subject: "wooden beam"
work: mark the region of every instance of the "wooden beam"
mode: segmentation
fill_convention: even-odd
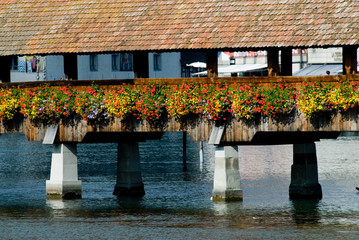
[[[149,78],[149,67],[148,52],[137,52],[133,53],[133,63],[134,77],[137,78]]]
[[[279,53],[277,48],[269,48],[271,49],[267,49],[267,58],[268,72],[268,76],[278,76],[279,74]]]
[[[207,77],[211,78],[216,77],[218,77],[218,53],[219,52],[211,50],[213,51],[207,51],[206,54],[207,73]]]
[[[0,81],[3,82],[10,82],[10,75],[12,60],[11,56],[1,56],[0,59]]]
[[[292,76],[292,48],[284,48],[282,49],[281,50],[281,76]]]
[[[64,69],[65,79],[68,80],[77,80],[78,78],[78,67],[77,54],[65,54],[63,55],[64,59]]]
[[[350,74],[356,74],[357,72],[357,46],[345,46],[341,49],[343,49],[343,74],[349,75]]]
[[[115,79],[97,80],[80,80],[69,82],[58,80],[59,81],[52,80],[48,81],[24,82],[0,83],[0,88],[12,87],[14,86],[22,88],[33,88],[45,84],[49,86],[65,86],[69,85],[79,89],[84,88],[84,86],[90,86],[94,83],[103,87],[103,88],[110,89],[119,85],[128,84],[143,85],[148,83],[148,79]],[[324,82],[333,83],[337,83],[338,81],[342,81],[346,79],[346,75],[324,75],[320,76],[292,76],[262,77],[221,77],[217,80],[221,80],[229,84],[256,84],[265,85],[273,82],[280,81],[292,84],[300,88],[302,82],[319,80]],[[151,81],[159,84],[176,85],[180,85],[184,83],[189,83],[193,81],[193,78],[152,78]],[[213,83],[214,78],[202,78],[196,78],[196,82],[200,84],[208,84]],[[359,73],[351,76],[350,80],[359,83]]]

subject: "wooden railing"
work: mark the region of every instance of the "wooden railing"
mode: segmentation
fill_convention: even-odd
[[[68,85],[76,87],[89,86],[94,83],[106,88],[111,88],[111,86],[126,84],[142,85],[150,82],[155,83],[171,85],[178,85],[187,82],[193,81],[202,84],[207,84],[221,81],[229,83],[256,84],[266,84],[280,81],[298,86],[303,82],[308,81],[315,81],[317,80],[325,82],[332,82],[334,83],[340,81],[347,80],[359,82],[359,74],[351,75],[334,75],[312,76],[287,76],[265,77],[229,77],[207,78],[198,77],[200,78],[148,78],[126,79],[118,79],[96,80],[72,80],[68,81],[64,80],[48,81],[19,82],[9,83],[0,83],[0,88],[15,86],[19,86],[22,88],[30,88],[45,84],[51,86],[63,86]]]

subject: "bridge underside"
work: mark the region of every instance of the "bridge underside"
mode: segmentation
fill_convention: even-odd
[[[320,141],[320,139],[335,139],[339,136],[341,132],[303,132],[297,131],[299,132],[258,132],[254,135],[253,139],[249,142],[231,142],[224,145],[233,145],[231,146],[240,145],[270,145],[293,144],[298,144],[312,142]]]
[[[298,131],[296,132],[256,132],[251,141],[245,142],[226,142],[222,141],[216,145],[226,146],[249,145],[273,145],[292,144],[296,144],[320,141],[320,139],[335,139],[342,133],[338,131],[328,132],[304,132]],[[119,143],[140,142],[144,142],[148,140],[160,140],[165,132],[89,132],[85,134],[85,135],[81,143]],[[192,139],[195,141],[198,139]]]
[[[342,133],[338,131],[328,132],[298,132],[257,132],[249,142],[221,142],[215,145],[226,146],[255,145],[273,145],[294,144],[298,144],[314,142],[320,141],[322,139],[335,139]],[[125,132],[88,132],[83,139],[81,143],[119,143],[140,142],[144,142],[147,140],[160,140],[165,132],[135,132],[131,133]]]
[[[157,140],[161,139],[164,133],[165,132],[132,132],[134,133],[128,132],[88,132],[85,136],[82,141],[82,143],[125,143],[144,142],[147,140]]]

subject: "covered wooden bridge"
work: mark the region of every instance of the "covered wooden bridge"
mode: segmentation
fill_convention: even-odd
[[[77,54],[128,52],[133,54],[135,82],[146,81],[149,75],[148,52],[172,52],[201,51],[206,53],[207,71],[207,81],[216,81],[218,73],[217,52],[222,51],[248,51],[267,50],[269,76],[261,78],[237,78],[236,81],[257,82],[273,81],[279,78],[286,81],[300,81],[305,79],[292,77],[292,49],[342,47],[343,51],[343,69],[344,77],[334,76],[321,76],[320,81],[334,81],[344,78],[357,79],[357,57],[359,21],[359,2],[346,0],[330,1],[325,0],[305,1],[294,0],[280,1],[195,0],[191,1],[140,0],[134,1],[101,0],[80,1],[13,0],[0,2],[0,77],[3,87],[9,86],[12,56],[25,55],[64,55],[64,73],[73,85],[82,85],[77,79]],[[334,138],[342,131],[358,131],[357,121],[345,123],[345,118],[338,116],[335,125],[320,129],[298,116],[295,124],[284,126],[263,124],[244,130],[245,124],[238,122],[223,128],[212,123],[203,123],[191,136],[198,140],[207,140],[217,145],[213,199],[232,200],[243,198],[239,183],[237,144],[243,142],[260,144],[273,143],[294,143],[294,156],[292,170],[292,181],[290,187],[290,197],[322,197],[321,188],[318,182],[317,165],[314,141],[324,137]],[[86,121],[70,129],[65,129],[61,125],[52,132],[50,127],[36,128],[27,119],[19,129],[23,130],[31,140],[42,140],[47,137],[54,136],[54,148],[50,179],[47,183],[47,195],[52,196],[81,196],[81,183],[77,176],[76,142],[85,142],[86,137],[94,134],[104,139],[111,134],[111,138],[119,142],[118,178],[115,190],[116,195],[143,195],[144,193],[139,164],[137,138],[131,143],[122,144],[119,136],[125,132],[119,122],[100,130],[87,125]],[[144,140],[161,136],[143,128],[143,124],[131,133]],[[177,123],[172,122],[167,131],[179,131]],[[162,79],[161,81],[177,81],[173,79]],[[118,84],[118,80],[108,84]],[[79,139],[73,136],[84,136]],[[185,129],[190,132],[195,130]]]

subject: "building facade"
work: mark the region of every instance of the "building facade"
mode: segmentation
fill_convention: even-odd
[[[121,79],[134,79],[133,62],[133,58],[132,54],[126,53],[115,53],[113,54],[100,54],[78,55],[77,58],[77,62],[78,80]],[[17,56],[13,57],[10,77],[12,82],[40,81],[57,80],[65,79],[64,68],[64,57],[61,55],[49,55],[47,56]],[[177,52],[167,52],[163,53],[148,53],[149,71],[149,78],[181,78],[181,54]]]

